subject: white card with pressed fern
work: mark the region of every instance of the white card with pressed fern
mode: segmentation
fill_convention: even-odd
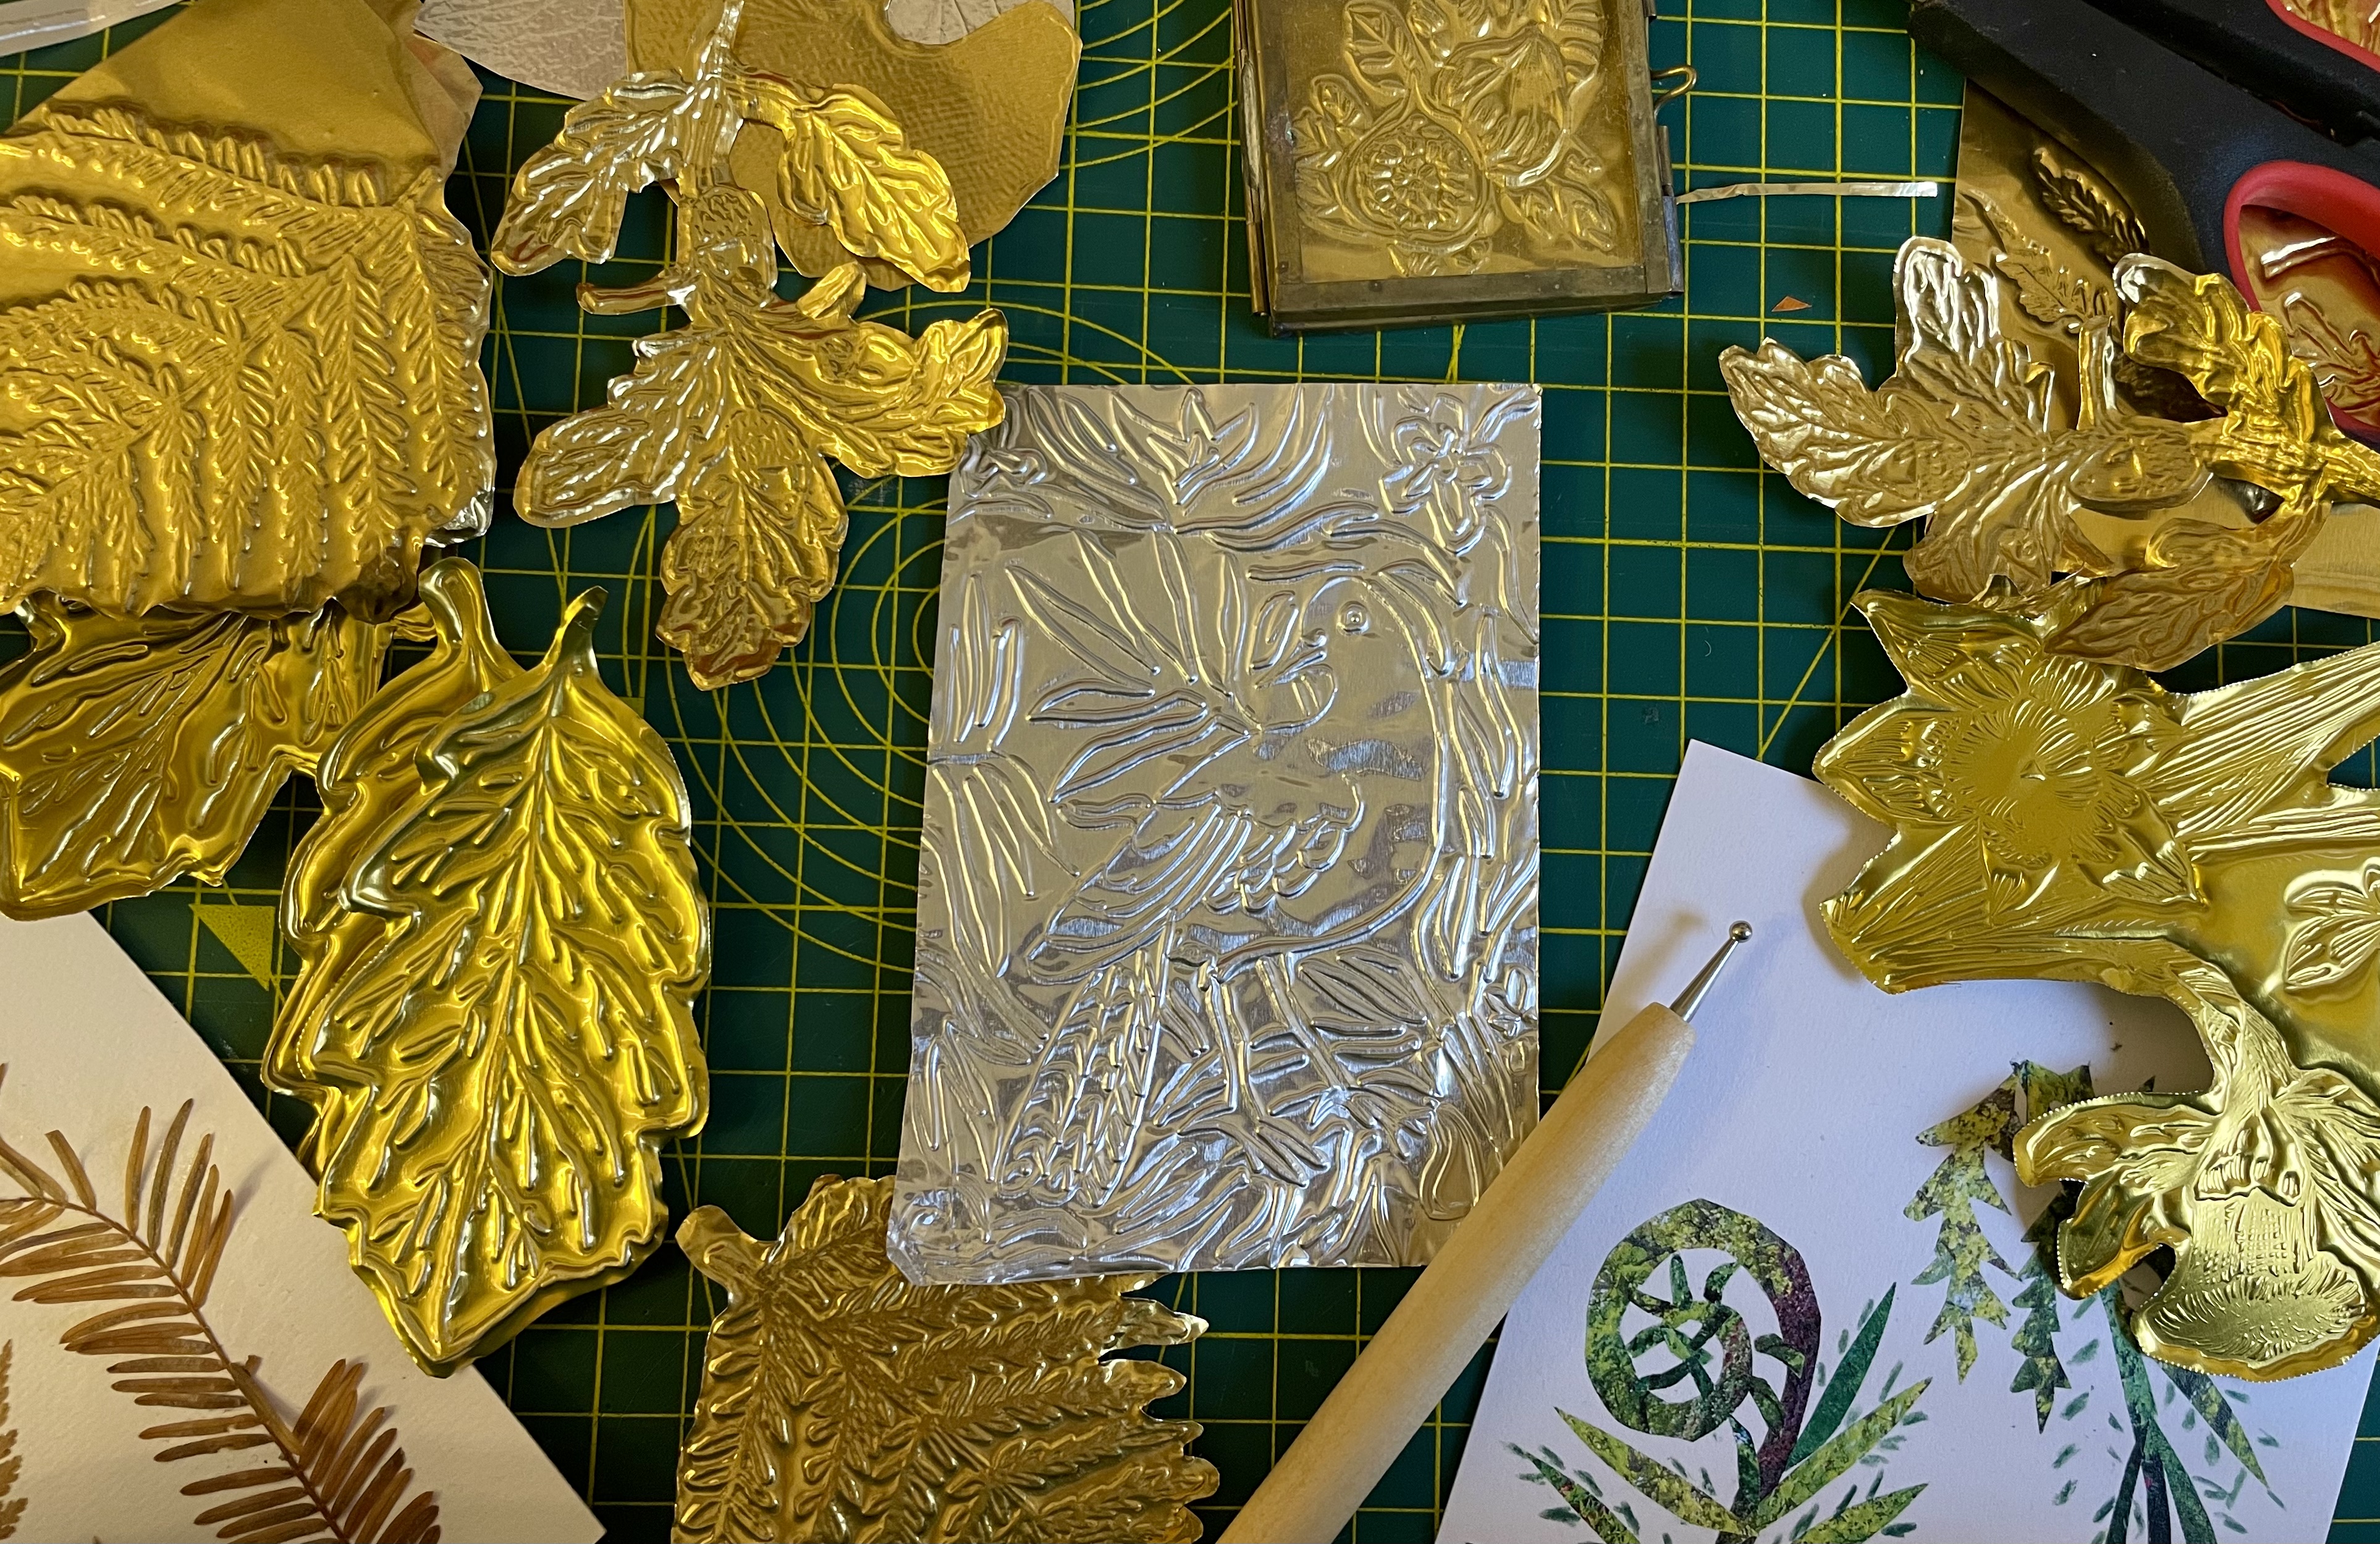
[[[2209,1072],[2187,1019],[2165,1003],[2060,981],[1968,982],[1887,995],[1835,950],[1816,915],[1887,836],[1812,781],[1701,745],[1691,745],[1665,818],[1610,986],[1607,1023],[1676,994],[1733,918],[1755,928],[1696,1015],[1697,1047],[1662,1112],[1521,1297],[1504,1326],[1439,1536],[1442,1544],[1850,1544],[1869,1539],[2144,1544],[2313,1540],[2327,1535],[2374,1367],[2370,1350],[2334,1370],[2269,1384],[2206,1376],[2146,1358],[2118,1325],[2138,1283],[2077,1301],[2058,1292],[2036,1246],[2064,1215],[2058,1189],[2021,1186],[2005,1151],[2027,1115],[2095,1093],[2204,1088]]]
[[[41,923],[0,923],[0,1539],[595,1540],[602,1528],[483,1379],[471,1369],[440,1380],[417,1370],[346,1260],[344,1235],[312,1215],[313,1183],[209,1048],[93,919],[81,915]]]

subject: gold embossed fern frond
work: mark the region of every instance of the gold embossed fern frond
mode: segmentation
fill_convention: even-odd
[[[991,1285],[918,1286],[905,1280],[884,1251],[892,1179],[844,1180],[822,1178],[772,1244],[745,1236],[716,1207],[698,1210],[680,1226],[679,1242],[699,1270],[726,1288],[727,1305],[710,1328],[702,1391],[681,1457],[674,1538],[686,1542],[835,1538],[853,1540],[1196,1540],[1200,1525],[1186,1504],[1216,1488],[1216,1470],[1185,1452],[1196,1424],[1151,1418],[1145,1406],[1179,1390],[1184,1378],[1158,1362],[1110,1356],[1125,1347],[1183,1343],[1203,1331],[1204,1322],[1127,1295],[1151,1278],[1109,1277]]]
[[[15,1451],[18,1433],[9,1426],[9,1376],[13,1360],[13,1342],[0,1341],[0,1540],[13,1538],[29,1502],[29,1498],[13,1494],[22,1472],[23,1457]]]
[[[198,1508],[192,1523],[241,1544],[289,1544],[296,1540],[426,1544],[439,1538],[439,1509],[432,1492],[419,1490],[385,1408],[359,1412],[363,1364],[343,1359],[328,1368],[296,1421],[286,1419],[259,1380],[260,1358],[234,1358],[206,1312],[235,1230],[236,1198],[214,1163],[212,1134],[199,1136],[186,1163],[180,1162],[194,1105],[186,1100],[152,1147],[152,1110],[141,1109],[126,1155],[120,1210],[103,1202],[88,1169],[63,1132],[46,1134],[55,1161],[46,1165],[0,1139],[0,1177],[18,1193],[0,1198],[0,1280],[15,1283],[12,1301],[34,1309],[72,1307],[79,1317],[58,1337],[67,1352],[106,1359],[113,1388],[143,1408],[177,1413],[140,1435],[165,1446],[153,1456],[161,1463],[199,1461],[208,1472],[180,1488]]]
[[[835,267],[795,303],[775,297],[776,247],[766,205],[727,178],[725,153],[747,122],[774,129],[783,140],[778,195],[861,257],[883,260],[939,291],[964,288],[970,268],[948,176],[872,99],[856,91],[813,90],[741,65],[732,50],[743,0],[727,0],[689,73],[635,73],[566,115],[560,136],[522,165],[493,243],[495,263],[510,274],[533,274],[567,256],[592,262],[611,257],[629,194],[663,182],[678,202],[677,259],[650,284],[613,291],[581,286],[580,305],[605,315],[681,306],[690,325],[641,340],[634,373],[613,381],[608,403],[540,432],[522,468],[515,504],[532,524],[566,527],[634,505],[676,501],[680,518],[661,562],[667,600],[657,627],[706,689],[761,675],[808,630],[814,604],[830,590],[848,520],[828,456],[864,477],[942,475],[953,468],[967,436],[1000,421],[1002,403],[991,384],[1005,354],[1006,324],[997,310],[933,323],[917,337],[851,316],[867,286],[858,261]]]
[[[334,599],[378,616],[406,601],[425,539],[483,527],[494,466],[485,384],[478,361],[491,285],[432,169],[398,184],[375,165],[285,157],[256,138],[152,124],[130,108],[39,108],[0,140],[0,261],[56,282],[50,298],[0,311],[0,609],[41,591],[120,615],[167,606],[232,607],[264,614],[315,611]]]

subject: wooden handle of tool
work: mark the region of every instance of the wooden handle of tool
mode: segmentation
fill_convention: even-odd
[[[1645,1008],[1585,1061],[1533,1133],[1486,1191],[1221,1537],[1221,1544],[1316,1544],[1334,1538],[1625,1155],[1667,1096],[1694,1044],[1694,1029],[1666,1005]]]

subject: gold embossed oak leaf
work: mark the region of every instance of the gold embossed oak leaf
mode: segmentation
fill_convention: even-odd
[[[318,1122],[305,1152],[320,1177],[318,1212],[347,1231],[350,1258],[419,1365],[442,1376],[492,1349],[557,1301],[624,1277],[662,1241],[660,1143],[700,1129],[708,1084],[690,1007],[709,971],[710,927],[690,850],[688,798],[665,743],[601,683],[591,642],[602,592],[578,596],[544,658],[524,671],[497,652],[474,569],[446,559],[420,581],[438,638],[430,658],[395,679],[323,759],[324,814],[294,859],[283,920],[304,967],[267,1049],[267,1081],[313,1105]]]
[[[2082,657],[2155,670],[2171,666],[2267,617],[2288,597],[2291,563],[2311,541],[2335,499],[2380,492],[2380,459],[2331,424],[2310,370],[2291,356],[2277,323],[2252,310],[2221,276],[2198,277],[2138,253],[2117,265],[2125,359],[2181,374],[2224,416],[2183,424],[2125,410],[2115,388],[2116,340],[2099,326],[2077,338],[2082,404],[2075,424],[2060,423],[2050,373],[2000,327],[1999,279],[1937,239],[1912,238],[1896,261],[1901,346],[1898,371],[1872,393],[1847,358],[1804,361],[1774,340],[1721,355],[1735,409],[1765,456],[1801,492],[1864,527],[1926,520],[1905,565],[1918,590],[1942,600],[2023,606],[2054,614],[2053,647]]]
[[[718,1208],[700,1208],[680,1225],[678,1242],[698,1268],[728,1293],[706,1341],[703,1386],[680,1458],[674,1538],[681,1541],[1196,1540],[1201,1526],[1186,1504],[1217,1488],[1216,1470],[1185,1451],[1197,1424],[1151,1419],[1145,1406],[1181,1389],[1184,1378],[1156,1361],[1108,1356],[1125,1347],[1184,1343],[1204,1331],[1203,1321],[1128,1295],[1154,1278],[1120,1276],[985,1286],[911,1284],[888,1259],[884,1246],[892,1180],[820,1179],[772,1244],[745,1236]]]
[[[425,541],[484,529],[495,464],[480,349],[491,280],[442,195],[457,125],[453,83],[419,60],[365,0],[212,0],[181,13],[62,90],[0,137],[0,610],[41,593],[117,615],[228,607],[264,616],[314,611],[333,602],[382,618],[407,602]]]
[[[377,688],[393,626],[362,622],[335,605],[308,616],[265,619],[232,613],[116,618],[38,597],[19,608],[34,639],[31,650],[0,668],[0,914],[25,920],[79,912],[109,900],[147,894],[187,873],[220,884],[292,772],[309,772]]]
[[[1861,716],[1819,751],[1813,769],[1830,788],[1893,831],[1891,842],[1823,912],[1838,944],[1870,979],[1892,991],[1982,977],[2083,979],[2177,1003],[2196,1025],[2216,1076],[2204,1093],[2110,1096],[2050,1112],[2025,1128],[2016,1150],[2026,1182],[2082,1181],[2081,1206],[2060,1233],[2058,1266],[2067,1291],[2087,1295],[2160,1247],[2172,1249],[2176,1269],[2134,1319],[2140,1343],[2160,1358],[2210,1371],[2271,1379],[2338,1365],[2380,1331],[2380,1201],[2366,1179],[2380,1164],[2380,794],[2329,783],[2330,769],[2380,731],[2380,646],[2370,646],[2192,697],[2171,694],[2140,672],[2054,652],[2050,620],[1871,591],[1857,600],[1909,691]]]
[[[603,310],[674,302],[686,308],[690,325],[638,341],[637,371],[613,383],[608,404],[552,425],[538,436],[522,468],[516,505],[532,523],[565,527],[635,505],[676,500],[680,518],[661,559],[666,598],[656,632],[684,654],[692,678],[706,690],[766,675],[786,647],[806,635],[815,604],[831,590],[848,519],[828,455],[864,476],[932,476],[950,470],[970,434],[998,423],[1002,402],[992,383],[1005,354],[1006,324],[997,310],[931,324],[917,337],[850,317],[865,288],[856,265],[845,264],[791,304],[772,295],[773,254],[758,200],[739,188],[716,186],[682,206],[679,267],[664,273],[651,291],[598,299]]]
[[[744,62],[810,90],[832,90],[860,95],[903,128],[907,143],[932,157],[948,175],[965,248],[983,241],[1006,225],[1030,197],[1057,175],[1080,51],[1079,37],[1057,6],[1015,4],[949,44],[923,45],[892,33],[880,0],[746,0],[735,28],[732,50]],[[780,131],[763,121],[744,126],[723,164],[731,180],[767,200],[776,237],[797,272],[819,278],[856,258],[874,286],[897,288],[908,282],[902,271],[811,216],[802,201],[786,195],[777,175]],[[633,0],[627,15],[627,49],[634,68],[683,70],[714,31],[715,0]]]

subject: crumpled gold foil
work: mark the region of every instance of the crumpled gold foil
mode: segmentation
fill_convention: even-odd
[[[1057,175],[1080,50],[1079,39],[1062,12],[1046,5],[1018,4],[947,44],[920,44],[893,33],[880,0],[747,0],[732,31],[732,52],[747,65],[807,89],[851,93],[901,126],[910,145],[934,158],[951,178],[965,247],[979,242],[1004,227],[1028,199]],[[766,200],[778,239],[796,271],[815,278],[856,257],[872,285],[899,288],[910,280],[812,217],[801,202],[780,189],[778,135],[757,123],[741,129],[725,162],[731,180]],[[720,0],[631,0],[626,29],[634,69],[686,71],[713,31]]]
[[[2175,1270],[2133,1318],[2136,1338],[2152,1356],[2211,1372],[2269,1380],[2339,1365],[2380,1330],[2380,794],[2331,784],[2327,772],[2380,731],[2380,644],[2191,697],[2170,693],[2138,671],[2055,652],[2053,621],[1871,591],[1857,602],[1909,686],[1907,694],[1864,713],[1820,750],[1813,770],[1834,791],[1894,831],[1891,842],[1824,911],[1831,933],[1858,967],[1888,991],[1986,977],[2082,979],[2175,1002],[2195,1024],[2216,1076],[2205,1092],[2112,1095],[2051,1112],[2022,1133],[2015,1154],[2025,1182],[2081,1181],[2080,1205],[2058,1236],[2060,1281],[2078,1296],[2104,1287],[2155,1250],[2171,1249]]]
[[[325,811],[295,855],[284,895],[284,930],[304,966],[276,1021],[262,1068],[271,1086],[306,1100],[317,1115],[301,1154],[321,1178],[317,1210],[347,1232],[350,1259],[419,1365],[442,1376],[495,1347],[556,1302],[625,1276],[662,1240],[660,1145],[701,1128],[708,1081],[691,1007],[709,973],[710,925],[690,848],[688,798],[666,743],[602,683],[591,644],[602,592],[577,597],[543,660],[524,670],[496,646],[475,568],[451,558],[424,572],[419,589],[436,634],[431,654],[380,692],[324,755],[317,775]]]
[[[335,600],[365,617],[384,617],[408,600],[424,541],[483,529],[495,461],[480,358],[491,286],[487,273],[442,194],[477,87],[457,55],[404,34],[367,0],[211,0],[191,7],[69,83],[0,137],[0,609],[41,593],[115,614],[231,607],[262,615],[314,611]]]
[[[2116,314],[2076,329],[2080,402],[2070,422],[2047,370],[2003,329],[2002,279],[1941,241],[1918,237],[1904,244],[1896,265],[1901,356],[1896,374],[1871,392],[1849,359],[1802,359],[1774,340],[1720,357],[1735,407],[1766,458],[1801,492],[1864,527],[1926,521],[1904,562],[1918,590],[1946,601],[2021,605],[2055,615],[2048,641],[2063,653],[2147,669],[2165,669],[2254,625],[2286,602],[2294,559],[2307,549],[2336,500],[2380,498],[2380,456],[2337,429],[2308,365],[2293,356],[2277,321],[2252,310],[2228,282],[2133,253],[2115,264]],[[2117,388],[2122,360],[2183,380],[2221,416],[2183,422],[2145,413]]]
[[[1186,1452],[1197,1424],[1151,1419],[1145,1406],[1181,1389],[1183,1376],[1155,1361],[1110,1356],[1128,1347],[1184,1343],[1204,1331],[1204,1321],[1128,1295],[1155,1278],[1114,1276],[1001,1285],[917,1286],[889,1261],[884,1246],[892,1179],[820,1180],[772,1244],[747,1237],[718,1208],[699,1208],[680,1225],[678,1241],[698,1269],[728,1295],[706,1341],[702,1391],[680,1457],[674,1539],[685,1541],[1163,1541],[1197,1539],[1201,1525],[1186,1505],[1217,1488],[1216,1470]]]

